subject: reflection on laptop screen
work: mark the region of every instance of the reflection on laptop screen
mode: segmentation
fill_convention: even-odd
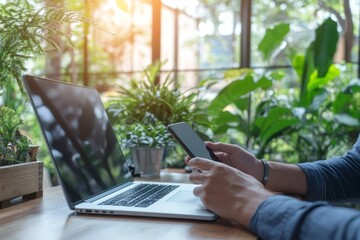
[[[94,194],[102,192],[123,182],[131,180],[132,178],[123,155],[110,124],[99,95],[96,90],[89,88],[82,87],[30,76],[25,76],[24,81],[31,99],[40,124],[44,134],[51,154],[59,173],[64,189],[69,200],[73,204]]]

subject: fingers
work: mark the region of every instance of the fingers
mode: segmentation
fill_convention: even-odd
[[[195,187],[193,190],[193,194],[198,197],[201,197],[202,196],[204,191],[202,186],[197,186],[199,187]]]
[[[190,181],[195,184],[203,184],[204,180],[204,176],[202,172],[198,171],[194,171],[190,174],[189,179]]]
[[[197,157],[195,158],[191,158],[187,163],[188,165],[194,169],[197,169],[201,171],[207,171],[211,169],[216,162],[214,161],[203,158],[199,158]]]
[[[236,145],[220,143],[206,142],[206,146],[209,147],[212,151],[217,152],[224,152],[230,154],[231,154],[239,150],[239,147]]]
[[[188,156],[185,158],[185,162],[188,166],[188,162],[189,162],[191,158],[192,157]]]

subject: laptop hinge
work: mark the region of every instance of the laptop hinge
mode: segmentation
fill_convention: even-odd
[[[110,194],[120,190],[133,184],[135,182],[129,181],[131,182],[124,183],[116,187],[99,194],[96,195],[84,200],[84,202],[89,203],[96,201],[99,199],[109,195]]]

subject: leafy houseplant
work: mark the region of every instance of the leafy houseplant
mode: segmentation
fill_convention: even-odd
[[[0,91],[7,82],[16,80],[21,87],[21,73],[26,70],[25,64],[27,60],[33,58],[34,56],[44,54],[47,48],[52,48],[59,49],[59,46],[52,40],[53,36],[61,36],[65,38],[67,42],[72,44],[66,33],[55,27],[59,24],[69,24],[78,22],[82,19],[75,13],[70,12],[64,9],[48,8],[41,8],[37,9],[25,0],[16,0],[0,5]],[[45,40],[48,46],[43,45]]]
[[[206,122],[207,117],[204,111],[200,109],[202,102],[200,98],[200,89],[193,89],[195,91],[181,92],[179,84],[177,83],[168,75],[164,81],[159,81],[160,69],[163,63],[157,62],[150,65],[142,72],[142,76],[136,79],[132,79],[128,87],[120,86],[116,96],[113,96],[107,103],[107,111],[114,127],[120,139],[127,139],[127,143],[134,148],[135,146],[142,147],[146,145],[150,147],[163,147],[167,148],[173,146],[172,139],[167,131],[165,126],[171,123],[178,122],[187,122],[193,125],[197,123],[200,125]],[[178,157],[181,161],[183,157]]]
[[[172,138],[164,125],[160,123],[156,123],[152,125],[138,123],[134,123],[136,124],[131,125],[127,134],[126,139],[124,139],[124,143],[127,147],[131,149],[131,157],[133,161],[135,169],[135,173],[139,174],[143,177],[160,177],[160,171],[163,161],[165,147],[169,147],[175,145]]]
[[[355,95],[360,93],[360,83],[359,79],[354,79],[350,81],[342,79],[340,70],[332,61],[336,48],[338,37],[337,24],[329,18],[316,30],[316,39],[309,47],[303,57],[295,56],[293,62],[293,66],[301,80],[301,90],[299,96],[298,108],[305,110],[301,119],[300,132],[298,136],[298,141],[297,150],[301,152],[310,150],[314,158],[309,160],[327,159],[327,154],[331,149],[335,150],[340,150],[338,154],[342,152],[341,146],[344,145],[349,149],[348,143],[352,144],[356,140],[350,138],[353,131],[357,136],[360,125],[359,103],[356,103],[356,98],[359,100],[359,95]],[[300,161],[307,161],[299,156]]]
[[[15,111],[9,108],[5,107],[0,107],[0,166],[5,165],[9,165],[19,163],[27,162],[30,160],[29,149],[29,142],[28,138],[22,135],[19,130],[18,130],[22,123],[22,121],[18,115]]]
[[[29,144],[30,142],[27,137],[23,136],[18,129],[22,125],[22,121],[16,111],[3,106],[4,107],[0,107],[0,187],[0,209],[9,206],[12,198],[21,196],[24,198],[37,198],[42,196],[42,185],[43,163],[36,161],[36,157],[33,156],[37,153],[37,148],[31,148]]]
[[[59,26],[59,24],[69,24],[79,22],[82,18],[75,13],[62,9],[50,8],[46,7],[36,8],[26,0],[15,0],[0,4],[0,105],[12,108],[15,112],[11,112],[14,119],[20,119],[20,115],[27,110],[24,107],[26,100],[22,93],[21,73],[26,70],[26,61],[38,55],[44,54],[48,50],[52,48],[59,49],[59,47],[53,39],[54,36],[59,36],[65,38],[67,43],[71,45],[71,41],[65,32],[54,26]],[[5,147],[1,151],[6,151],[9,156],[9,149]],[[5,126],[0,126],[5,131]],[[13,134],[12,130],[8,134]],[[5,136],[0,136],[2,140]],[[26,140],[22,142],[26,145]],[[19,123],[17,127],[21,127]]]
[[[246,73],[230,71],[225,77],[230,79],[230,83],[220,90],[216,97],[211,101],[208,109],[210,121],[213,124],[212,129],[216,135],[223,135],[227,134],[229,130],[233,130],[230,135],[240,134],[242,141],[238,143],[254,153],[259,158],[263,158],[265,153],[269,151],[271,141],[280,136],[286,135],[290,130],[292,125],[296,124],[298,121],[291,108],[280,98],[276,96],[273,82],[277,81],[278,76],[264,75],[258,75],[251,71],[244,72]]]
[[[176,122],[184,121],[185,122],[201,122],[204,116],[202,111],[194,111],[200,101],[199,96],[200,94],[198,89],[192,92],[181,92],[179,83],[177,83],[168,75],[164,81],[159,81],[160,70],[163,63],[159,62],[155,63],[151,64],[143,71],[142,76],[138,79],[132,79],[129,87],[119,86],[118,94],[109,101],[107,109],[112,120],[113,124],[131,124],[135,122],[143,122],[150,114],[153,119],[165,125]]]
[[[269,71],[262,74],[257,74],[252,70],[229,71],[225,77],[231,79],[230,83],[225,86],[212,101],[208,109],[215,134],[223,134],[230,130],[240,133],[241,145],[251,150],[261,159],[265,154],[270,154],[278,151],[280,144],[282,153],[281,160],[302,161],[310,161],[316,159],[326,159],[329,151],[347,144],[347,140],[353,135],[357,135],[360,124],[359,106],[360,92],[360,82],[357,78],[350,81],[341,77],[340,71],[332,62],[336,47],[338,36],[336,23],[330,19],[326,19],[315,31],[315,39],[306,50],[305,54],[300,53],[294,49],[289,49],[289,58],[296,76],[294,88],[290,90],[276,88],[274,83],[285,76],[281,72]],[[282,23],[272,29],[268,29],[259,49],[267,60],[283,41],[290,30],[289,25]],[[291,156],[285,156],[288,152]]]
[[[160,123],[153,125],[149,125],[138,123],[134,123],[136,124],[131,125],[128,132],[125,140],[124,141],[126,146],[131,148],[136,147],[140,147],[161,148],[170,147],[174,145],[173,139],[169,133],[164,125]]]
[[[337,23],[330,18],[322,23],[315,31],[315,38],[306,50],[304,54],[299,53],[293,49],[289,55],[292,66],[298,77],[299,87],[298,91],[294,91],[295,95],[292,98],[291,106],[296,110],[299,121],[297,125],[293,125],[294,135],[287,137],[288,142],[291,137],[295,143],[293,147],[298,154],[298,161],[302,162],[328,158],[329,151],[333,154],[340,154],[348,148],[355,141],[354,136],[358,135],[358,130],[360,126],[359,102],[360,96],[360,79],[355,79],[349,80],[337,65],[333,64],[334,55],[336,51],[339,35],[337,29]],[[274,36],[273,32],[268,34]]]
[[[24,0],[16,0],[0,3],[0,109],[1,113],[0,118],[0,153],[2,164],[6,163],[9,166],[0,166],[0,177],[0,208],[10,204],[10,199],[19,196],[38,197],[42,196],[42,179],[43,163],[39,161],[31,162],[27,162],[29,158],[28,154],[30,146],[30,141],[24,136],[20,132],[22,125],[21,114],[26,111],[21,78],[22,73],[26,70],[26,61],[38,55],[44,54],[50,48],[60,49],[52,37],[59,36],[65,38],[67,43],[71,44],[70,40],[64,31],[56,27],[63,23],[68,24],[81,21],[81,17],[76,14],[63,9],[49,8],[42,7],[38,8],[30,4],[30,1]]]
[[[0,4],[0,105],[6,106],[14,109],[14,113],[8,109],[3,110],[5,115],[0,117],[4,120],[0,123],[0,127],[3,131],[0,136],[5,146],[2,150],[7,152],[7,156],[11,155],[8,148],[6,147],[6,143],[10,143],[8,138],[18,131],[20,126],[20,116],[25,108],[19,106],[24,105],[24,96],[15,93],[10,91],[18,91],[23,92],[22,88],[21,77],[22,72],[26,70],[25,65],[26,61],[38,55],[44,54],[47,47],[51,46],[53,48],[59,49],[58,45],[52,40],[52,36],[62,36],[67,39],[67,42],[71,44],[71,42],[66,34],[53,26],[64,23],[68,24],[80,21],[81,18],[76,14],[63,9],[49,8],[41,8],[37,9],[25,0],[16,0],[7,2],[9,3]],[[2,124],[8,124],[10,114],[15,129],[10,129]],[[21,141],[24,146],[27,142],[24,137],[18,137],[17,141]],[[17,153],[14,156],[19,154],[22,148],[16,148]],[[17,87],[14,86],[13,82],[18,83]],[[13,103],[17,101],[22,103],[20,104]]]

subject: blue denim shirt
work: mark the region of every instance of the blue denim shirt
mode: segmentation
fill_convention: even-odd
[[[286,196],[279,195],[271,196],[260,205],[251,220],[250,225],[250,229],[262,239],[342,239],[360,239],[360,211],[348,208],[340,207],[329,204],[328,202],[355,199],[360,199],[360,135],[353,148],[342,157],[337,157],[324,161],[319,161],[311,163],[298,164],[306,175],[307,181],[307,190],[306,201],[302,201]]]

